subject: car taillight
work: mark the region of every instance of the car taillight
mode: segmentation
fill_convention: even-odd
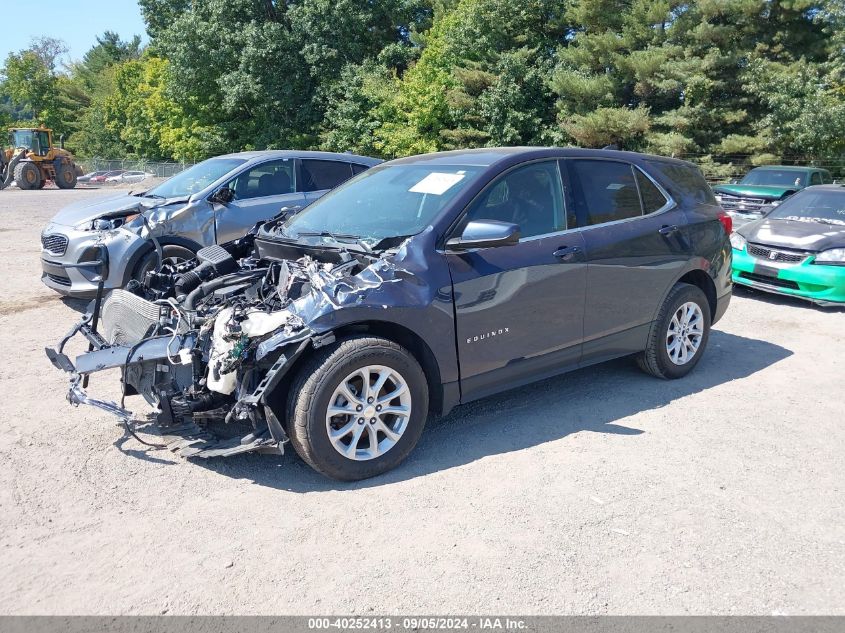
[[[727,235],[730,235],[732,232],[732,217],[723,210],[719,212],[718,219],[724,228]]]

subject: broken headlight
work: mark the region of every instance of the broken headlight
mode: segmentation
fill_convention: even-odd
[[[97,218],[92,221],[85,222],[76,227],[78,230],[96,230],[101,231],[117,229],[129,223],[140,216],[137,212],[123,215],[114,215]]]

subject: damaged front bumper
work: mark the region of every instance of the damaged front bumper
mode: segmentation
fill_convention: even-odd
[[[127,427],[133,421],[133,413],[119,404],[89,396],[85,389],[88,376],[94,372],[152,362],[157,363],[157,369],[164,369],[181,350],[192,347],[196,340],[196,334],[190,333],[174,337],[170,335],[146,339],[133,346],[109,345],[92,327],[92,314],[86,314],[55,346],[45,348],[46,355],[54,366],[65,373],[70,381],[66,398],[73,406],[88,405],[114,415]],[[208,457],[227,456],[248,452],[283,454],[288,439],[281,424],[263,399],[264,393],[276,385],[290,359],[282,354],[255,391],[238,401],[232,409],[236,419],[253,422],[253,432],[238,437],[221,437],[208,431],[191,420],[175,420],[166,397],[159,400],[157,420],[163,446],[184,457]],[[73,362],[65,352],[66,344],[78,334],[89,343],[89,352],[78,355]],[[307,344],[307,340],[301,342],[294,354],[298,356]],[[123,387],[125,391],[130,387],[124,382]]]

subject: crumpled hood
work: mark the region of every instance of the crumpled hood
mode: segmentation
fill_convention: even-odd
[[[771,200],[781,199],[787,192],[795,191],[802,187],[794,186],[790,187],[734,184],[735,185],[717,185],[712,188],[717,193],[723,193],[743,197],[753,197]]]
[[[816,222],[780,219],[776,218],[765,218],[741,227],[737,232],[748,240],[748,242],[778,247],[810,251],[820,251],[832,248],[845,247],[845,226],[830,225]]]
[[[122,193],[102,198],[98,197],[93,199],[78,201],[63,208],[52,218],[51,223],[71,227],[100,217],[134,209],[145,210],[172,205],[178,203],[183,203],[188,199],[184,198],[166,200],[140,197],[126,193]]]

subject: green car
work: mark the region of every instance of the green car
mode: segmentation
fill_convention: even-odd
[[[718,185],[713,187],[716,198],[724,210],[732,216],[735,226],[741,226],[766,214],[788,197],[808,186],[827,184],[833,181],[829,171],[814,167],[786,166],[762,166],[751,170],[739,183]]]
[[[732,281],[737,284],[775,293],[803,298],[820,305],[845,305],[845,185],[821,185],[803,189],[778,206],[765,217],[746,224],[731,234],[733,262]]]

